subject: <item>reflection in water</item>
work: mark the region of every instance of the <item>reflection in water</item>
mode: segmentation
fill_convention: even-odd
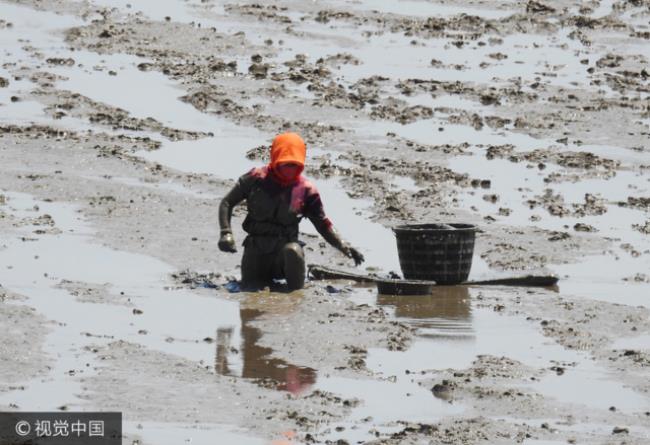
[[[471,303],[468,286],[435,286],[431,295],[414,296],[377,295],[377,304],[393,308],[395,317],[407,319],[408,323],[420,330],[420,336],[433,338],[440,337],[455,337],[472,335],[471,320]]]
[[[279,390],[287,391],[295,395],[299,395],[308,389],[316,380],[316,372],[313,368],[295,366],[277,358],[270,357],[272,349],[258,345],[258,341],[262,335],[261,330],[250,325],[252,321],[264,313],[261,309],[240,307],[242,345],[239,351],[242,364],[241,377],[253,379],[266,386],[271,386]],[[237,375],[229,362],[229,355],[239,352],[232,345],[233,328],[217,329],[215,371],[220,375]]]
[[[296,434],[295,432],[290,430],[291,431],[286,431],[282,433],[283,438],[274,440],[271,443],[271,445],[292,445],[296,444],[291,440],[295,438]]]

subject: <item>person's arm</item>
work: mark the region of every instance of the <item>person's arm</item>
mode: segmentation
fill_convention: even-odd
[[[331,245],[340,251],[345,255],[355,261],[355,265],[359,265],[364,261],[364,257],[358,250],[351,246],[346,242],[342,240],[332,223],[325,214],[319,192],[312,186],[307,189],[305,200],[305,213],[321,236]]]
[[[221,201],[218,214],[220,229],[220,239],[218,245],[220,250],[227,252],[237,252],[236,245],[232,234],[231,223],[232,212],[235,206],[247,198],[254,179],[250,172],[239,178],[235,185],[224,197]]]

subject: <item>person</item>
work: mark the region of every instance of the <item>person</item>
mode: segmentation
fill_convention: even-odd
[[[272,141],[270,163],[262,167],[254,168],[239,178],[234,186],[221,201],[219,209],[220,239],[218,245],[220,250],[226,252],[237,252],[231,228],[231,219],[233,208],[246,199],[248,212],[243,224],[247,236],[243,242],[244,250],[241,264],[242,286],[246,288],[259,288],[272,284],[273,279],[285,278],[290,291],[304,287],[306,270],[303,248],[298,238],[300,221],[304,216],[309,219],[321,236],[331,245],[353,260],[357,266],[365,260],[362,254],[340,238],[331,221],[326,217],[320,196],[315,186],[303,176],[306,154],[306,144],[297,133],[284,133],[276,136]]]

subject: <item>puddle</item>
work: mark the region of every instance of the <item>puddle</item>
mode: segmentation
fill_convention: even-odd
[[[603,369],[588,359],[582,359],[577,366],[567,368],[562,376],[549,375],[529,387],[546,397],[550,397],[563,403],[584,405],[605,411],[614,405],[618,411],[630,413],[646,411],[650,403],[650,399],[626,387],[621,383],[615,380]]]
[[[568,144],[567,149],[577,152],[589,152],[602,157],[619,161],[623,164],[644,164],[647,160],[647,153],[643,151],[637,151],[626,148],[607,145],[585,145],[577,146],[572,144]]]
[[[625,234],[639,240],[643,238],[629,232],[628,227],[621,227],[621,221],[640,222],[644,217],[641,212],[618,206],[617,202],[626,201],[628,196],[642,195],[650,190],[650,183],[643,185],[644,177],[635,172],[627,171],[618,171],[615,176],[609,179],[601,178],[583,179],[578,182],[554,183],[545,183],[544,178],[554,173],[580,173],[579,169],[567,169],[551,164],[546,164],[546,168],[540,171],[537,166],[526,162],[514,163],[505,159],[486,160],[483,149],[475,149],[475,155],[452,158],[448,163],[449,168],[459,173],[466,174],[473,178],[487,179],[491,181],[490,190],[476,189],[460,195],[458,205],[464,208],[475,208],[482,214],[492,214],[498,221],[514,225],[532,225],[550,230],[564,230],[566,225],[572,227],[577,222],[592,223],[596,224],[604,236],[616,237]],[[553,217],[542,207],[530,208],[527,201],[536,196],[543,195],[545,189],[551,189],[554,194],[561,194],[567,203],[584,203],[585,194],[599,195],[608,205],[608,211],[602,215],[581,217]],[[498,194],[498,201],[493,203],[483,200],[483,194]],[[510,215],[497,215],[498,208],[507,208],[511,210]],[[530,220],[535,215],[544,216],[540,221]],[[629,186],[638,186],[633,191]]]
[[[390,184],[391,187],[401,190],[414,193],[420,191],[422,188],[418,186],[415,180],[410,177],[400,176],[394,176],[394,177]]]
[[[503,37],[503,43],[495,46],[490,45],[480,46],[474,42],[459,48],[453,45],[446,39],[428,39],[420,45],[410,45],[410,39],[393,34],[374,35],[369,39],[364,39],[359,43],[359,47],[347,50],[365,62],[359,65],[345,65],[341,67],[341,74],[345,80],[352,83],[366,77],[378,74],[395,79],[407,79],[418,78],[442,81],[461,81],[487,84],[494,86],[514,78],[526,84],[539,80],[540,82],[563,87],[590,86],[590,79],[584,67],[580,62],[580,54],[587,54],[581,45],[568,37],[568,31],[563,31],[555,36],[516,34]],[[460,66],[461,70],[446,68],[435,68],[431,66],[432,57],[449,67]],[[508,58],[498,61],[488,56],[498,52],[508,54]],[[591,52],[590,56],[599,57],[599,53]],[[485,61],[487,66],[480,66]],[[553,65],[549,65],[549,61],[553,61]]]
[[[30,92],[34,85],[29,81],[23,79],[17,82],[10,73],[4,69],[0,68],[0,77],[8,79],[10,83],[8,87],[0,88],[0,122],[16,124],[29,124],[35,122],[49,122],[52,120],[46,117],[43,111],[43,105],[34,101],[24,99],[24,94]],[[17,102],[12,102],[11,98],[15,96],[21,99]]]
[[[85,365],[94,361],[92,356],[83,352],[86,345],[105,344],[114,339],[121,339],[141,344],[149,348],[207,364],[214,361],[214,352],[212,346],[202,341],[205,337],[214,337],[216,329],[221,326],[232,329],[239,336],[239,312],[237,303],[213,298],[202,297],[184,290],[166,290],[168,273],[176,271],[160,261],[141,255],[117,251],[91,242],[92,230],[79,216],[73,207],[37,201],[24,194],[6,193],[9,209],[16,209],[15,214],[34,217],[44,214],[50,214],[62,233],[41,235],[31,233],[33,227],[27,226],[20,230],[26,235],[37,238],[35,242],[24,243],[18,238],[7,240],[5,249],[0,252],[0,279],[4,287],[29,297],[28,304],[34,307],[47,318],[60,323],[46,339],[46,351],[56,351],[55,367],[48,377],[39,382],[30,383],[25,391],[2,394],[0,400],[16,403],[23,408],[53,409],[66,402],[75,405],[81,404],[74,398],[80,391],[68,371],[91,369]],[[130,305],[82,303],[66,291],[55,286],[63,280],[78,281],[99,284],[110,283],[109,292],[116,302],[127,303],[125,299],[130,297]],[[133,308],[140,310],[142,314],[134,314]],[[39,211],[33,210],[35,204]]]
[[[458,144],[469,142],[474,142],[486,145],[492,145],[513,144],[521,148],[532,149],[544,146],[542,141],[528,135],[502,130],[496,131],[486,128],[478,130],[468,125],[449,124],[444,119],[434,118],[420,120],[407,124],[401,124],[396,122],[371,120],[354,122],[353,128],[358,136],[370,140],[386,140],[387,133],[393,133],[400,137],[419,143],[427,145]]]
[[[647,236],[631,228],[634,223],[643,226],[648,217],[642,211],[617,206],[618,201],[626,201],[628,196],[647,196],[650,192],[650,184],[645,176],[633,171],[619,171],[611,179],[585,179],[575,183],[544,183],[544,177],[555,172],[571,172],[572,170],[549,164],[543,172],[535,168],[527,168],[527,162],[515,163],[501,159],[486,160],[483,149],[478,149],[473,156],[457,157],[449,161],[449,167],[455,171],[491,181],[490,191],[477,190],[459,195],[457,205],[463,208],[472,208],[481,215],[491,215],[500,223],[516,226],[533,226],[548,230],[575,232],[573,226],[578,223],[592,225],[599,230],[597,235],[615,240],[611,254],[590,256],[579,263],[555,265],[549,266],[561,279],[559,286],[563,294],[629,305],[650,307],[647,297],[646,285],[622,280],[638,273],[646,273],[650,266],[650,258],[645,253],[635,258],[619,246],[628,242],[636,251],[644,252],[650,248]],[[555,217],[539,206],[531,210],[526,201],[535,196],[542,195],[546,188],[564,196],[566,203],[583,203],[587,193],[603,197],[608,211],[604,214],[581,217]],[[482,196],[487,193],[499,195],[499,201],[495,204],[485,201]],[[600,155],[610,157],[616,148],[600,147]],[[509,215],[498,214],[499,208],[511,209]],[[542,216],[538,221],[531,220],[537,216]]]
[[[259,381],[266,387],[273,387],[278,390],[285,391],[297,396],[310,390],[317,378],[317,371],[311,368],[292,365],[283,360],[269,357],[273,350],[256,344],[263,334],[261,330],[252,326],[251,322],[264,313],[263,310],[251,308],[240,307],[241,330],[240,328],[241,344],[233,343],[233,337],[237,338],[233,328],[227,328],[217,329],[215,369],[218,374],[225,375],[234,375]]]
[[[373,349],[370,353],[367,362],[369,368],[386,376],[395,375],[404,375],[406,370],[415,371],[430,369],[462,369],[471,365],[478,354],[486,354],[509,357],[533,366],[546,366],[550,357],[559,360],[567,360],[574,356],[562,347],[544,337],[525,320],[513,317],[505,317],[493,311],[474,307],[472,301],[480,293],[477,289],[459,286],[435,291],[432,298],[433,306],[429,306],[424,302],[419,305],[408,299],[392,299],[382,296],[377,296],[377,304],[387,304],[392,307],[396,317],[418,328],[418,336],[424,340],[418,341],[407,351],[390,351],[383,349]],[[422,321],[423,315],[429,319]]]
[[[55,34],[74,26],[80,26],[84,24],[82,20],[73,16],[35,9],[25,6],[12,5],[2,2],[0,6],[0,13],[4,20],[12,23],[13,27],[0,29],[0,41],[3,45],[3,50],[19,50],[20,47],[28,42],[34,44],[59,47],[61,37]]]
[[[155,21],[165,21],[168,16],[174,22],[182,22],[186,23],[197,22],[199,23],[203,21],[198,17],[199,8],[203,2],[183,0],[167,0],[145,1],[135,2],[131,0],[92,0],[91,3],[98,6],[114,8],[123,13],[134,14],[141,14]],[[211,11],[214,13],[223,14],[223,4],[217,4],[212,6]]]
[[[253,144],[246,148],[254,147],[269,138],[252,128],[244,129],[220,117],[203,113],[195,109],[192,105],[178,99],[185,94],[183,90],[161,73],[154,71],[143,72],[137,69],[137,65],[148,60],[139,57],[123,54],[105,55],[83,50],[72,51],[68,50],[61,37],[54,32],[60,29],[84,24],[79,19],[20,7],[0,4],[0,12],[17,24],[12,30],[0,32],[3,39],[15,46],[17,52],[22,53],[16,39],[32,37],[37,48],[47,52],[48,56],[71,58],[75,60],[75,66],[48,67],[48,71],[64,76],[67,80],[57,82],[59,87],[84,95],[94,100],[126,110],[133,116],[144,119],[153,118],[171,128],[212,133],[214,137],[201,141],[198,145],[222,147],[230,142],[236,144],[244,140]],[[12,104],[12,109],[7,108],[7,117],[11,118],[15,115],[33,121],[40,118],[43,106],[27,101]],[[163,155],[177,156],[188,149],[186,140],[162,146]],[[219,164],[226,165],[230,158],[222,154]],[[24,81],[15,87],[29,87]],[[78,128],[77,122],[66,118]],[[4,107],[0,107],[1,118]],[[30,59],[26,53],[23,58]],[[170,5],[174,2],[163,2]]]
[[[391,229],[369,219],[372,202],[367,199],[354,199],[349,197],[346,191],[341,188],[337,180],[333,179],[313,181],[322,196],[325,211],[344,240],[349,242],[363,253],[366,260],[360,267],[380,267],[384,272],[393,271],[401,274],[397,252],[397,246],[395,237]],[[310,223],[302,224],[302,230],[308,233],[318,234]]]
[[[95,132],[99,129],[90,123],[77,118],[66,115],[59,119],[55,120],[45,113],[43,104],[34,100],[27,98],[37,86],[30,81],[23,79],[17,81],[9,71],[0,68],[0,76],[9,79],[10,83],[8,87],[0,88],[0,122],[15,125],[27,125],[34,124],[47,126],[55,128],[60,128],[62,133],[70,130],[80,132]],[[101,129],[102,132],[113,134],[133,134],[133,132],[127,131],[118,132],[111,129]],[[12,97],[20,98],[16,103],[11,100]]]
[[[472,302],[480,291],[476,289],[458,286],[438,289],[429,297],[397,297],[380,295],[376,296],[376,304],[386,308],[393,317],[418,329],[418,338],[407,351],[391,351],[381,348],[369,349],[366,361],[367,367],[386,380],[378,381],[323,377],[316,384],[319,389],[343,393],[362,400],[362,404],[354,409],[350,418],[343,423],[330,426],[346,428],[343,433],[330,432],[327,437],[332,440],[340,439],[365,441],[372,437],[371,428],[385,434],[390,433],[395,421],[406,418],[410,421],[430,423],[441,417],[460,414],[465,409],[462,405],[435,398],[428,389],[418,384],[420,378],[418,372],[423,370],[468,368],[478,355],[505,356],[533,367],[550,368],[557,361],[579,364],[574,368],[568,368],[563,376],[550,376],[536,383],[525,385],[530,390],[566,403],[581,404],[594,408],[606,410],[613,405],[619,410],[637,412],[647,406],[648,400],[612,379],[604,369],[596,365],[584,354],[566,349],[541,334],[536,327],[521,317],[502,316],[492,310],[475,307]],[[367,428],[363,427],[363,419],[372,418]],[[359,300],[367,300],[367,295],[361,290]],[[349,429],[355,422],[359,427],[355,430]]]
[[[243,308],[236,302],[197,295],[181,289],[169,290],[174,284],[167,281],[174,268],[147,256],[122,252],[92,243],[93,230],[71,206],[36,201],[27,194],[3,193],[8,199],[7,208],[17,217],[35,217],[45,214],[51,215],[62,233],[57,235],[34,235],[28,225],[21,231],[38,241],[26,243],[17,238],[8,241],[0,254],[0,280],[5,288],[27,296],[29,305],[34,307],[47,318],[58,322],[57,326],[47,338],[45,350],[56,351],[55,367],[46,378],[28,382],[26,390],[0,395],[0,401],[17,404],[23,409],[54,409],[61,405],[84,406],[77,397],[82,388],[70,374],[89,373],[95,361],[94,355],[84,352],[87,345],[103,345],[115,340],[123,340],[141,344],[147,348],[182,357],[213,367],[216,373],[264,381],[271,379],[277,383],[277,389],[297,394],[305,393],[316,380],[316,371],[268,357],[272,350],[256,345],[262,333],[249,323],[261,314],[260,310]],[[109,295],[117,304],[81,302],[65,290],[55,287],[61,280],[110,285]],[[273,310],[274,304],[268,301],[265,310]],[[204,341],[205,337],[214,339],[214,343]],[[135,315],[134,308],[143,312]]]
[[[613,13],[613,6],[616,0],[600,0],[598,6],[591,15],[591,17],[596,18],[600,18],[604,17]]]
[[[26,79],[15,80],[9,68],[15,66],[19,67],[26,64],[31,57],[22,47],[30,45],[37,45],[48,50],[62,45],[62,40],[58,33],[64,29],[84,23],[77,19],[69,16],[56,14],[51,12],[37,11],[27,7],[0,3],[0,17],[13,24],[10,28],[0,28],[0,46],[2,50],[2,58],[3,66],[0,70],[0,76],[9,80],[9,87],[0,88],[0,121],[22,124],[52,122],[43,114],[43,106],[37,102],[25,99],[24,95],[33,89],[35,85]],[[22,100],[15,102],[10,101],[13,95]]]
[[[517,11],[492,8],[484,8],[472,6],[454,6],[441,3],[435,3],[426,1],[408,0],[354,0],[342,2],[346,5],[340,5],[340,7],[345,7],[361,11],[377,11],[383,13],[389,13],[408,16],[427,17],[450,17],[463,14],[483,17],[487,19],[500,19],[511,15]],[[341,2],[333,2],[336,4]]]
[[[470,288],[463,286],[446,286],[442,287],[436,287],[431,295],[417,296],[376,295],[376,304],[383,307],[394,317],[399,319],[418,329],[418,335],[424,338],[446,340],[463,340],[474,336],[472,324],[472,314],[470,294]]]
[[[588,299],[620,304],[650,308],[650,302],[648,298],[648,285],[643,283],[625,282],[623,278],[631,277],[638,273],[647,273],[649,267],[647,255],[643,255],[637,259],[631,257],[625,253],[620,253],[621,256],[592,256],[583,258],[583,263],[552,266],[552,270],[562,277],[559,287],[562,294],[576,296]]]
[[[463,369],[469,367],[478,355],[505,356],[532,367],[549,368],[556,362],[578,363],[576,367],[569,367],[562,376],[551,375],[538,382],[527,385],[529,389],[562,402],[581,404],[598,409],[606,410],[612,405],[623,411],[636,412],[644,409],[649,403],[647,398],[627,388],[613,379],[605,369],[595,364],[586,353],[568,350],[542,335],[535,325],[521,317],[503,316],[491,310],[475,307],[472,303],[480,292],[476,289],[459,287],[455,289],[443,289],[439,295],[434,294],[430,304],[414,299],[377,296],[377,304],[391,307],[394,315],[398,319],[418,328],[418,339],[407,351],[389,351],[385,349],[370,349],[366,362],[369,369],[385,377],[396,376],[398,382],[420,370]],[[480,293],[494,292],[503,296],[503,291],[482,289]]]
[[[94,100],[126,110],[134,117],[145,119],[152,118],[171,128],[184,130],[210,132],[219,135],[225,130],[231,130],[237,126],[220,117],[200,112],[190,104],[179,100],[186,93],[164,75],[156,71],[143,72],[136,68],[138,64],[147,61],[145,59],[123,54],[111,55],[102,55],[82,50],[68,52],[60,50],[56,52],[58,57],[72,57],[77,65],[73,67],[57,67],[48,69],[68,79],[57,83],[59,87],[84,95]],[[118,74],[111,75],[111,71]],[[117,90],[121,94],[114,94]]]
[[[634,337],[627,337],[621,338],[617,340],[611,345],[611,349],[625,349],[646,350],[650,350],[650,334],[647,334]]]
[[[149,182],[130,177],[117,177],[113,176],[107,179],[107,178],[96,176],[85,176],[83,177],[89,180],[104,180],[111,181],[130,186],[140,187],[158,190],[164,190],[173,192],[180,195],[189,196],[196,198],[215,200],[219,198],[215,195],[209,193],[198,191],[194,191],[180,184],[171,181],[167,182]]]
[[[252,168],[260,165],[260,161],[252,161],[245,157],[246,151],[261,145],[268,144],[271,137],[241,136],[236,134],[216,138],[210,137],[194,140],[186,140],[174,142],[165,141],[160,149],[152,151],[141,150],[135,154],[147,160],[182,171],[194,173],[206,173],[215,175],[220,178],[235,180]]]
[[[361,404],[353,409],[351,415],[343,422],[328,426],[331,428],[342,427],[346,429],[342,432],[331,431],[325,438],[335,441],[341,437],[349,442],[360,441],[364,443],[375,436],[368,430],[376,430],[386,434],[396,431],[392,424],[398,420],[407,419],[411,422],[419,422],[430,423],[447,416],[459,415],[465,409],[459,404],[453,404],[433,397],[430,391],[406,378],[399,378],[394,382],[386,381],[324,377],[319,380],[317,387],[321,390],[344,394],[348,397],[353,397],[363,400]],[[367,427],[363,427],[364,419],[372,418]],[[360,424],[357,430],[351,428],[356,424]]]
[[[330,426],[345,428],[344,432],[335,433],[331,430],[326,438],[362,441],[371,439],[373,430],[388,435],[396,420],[407,418],[411,421],[429,423],[444,416],[456,415],[463,412],[464,406],[433,397],[428,389],[418,384],[420,370],[463,369],[469,367],[478,355],[505,356],[532,367],[549,368],[559,362],[576,363],[576,367],[568,367],[562,376],[550,375],[537,382],[524,385],[525,389],[565,403],[583,405],[606,411],[612,406],[624,412],[640,412],[648,407],[648,398],[625,387],[611,376],[607,370],[595,364],[587,354],[566,349],[541,334],[535,325],[521,317],[502,316],[491,310],[478,307],[473,303],[479,293],[494,292],[503,296],[503,290],[479,290],[471,287],[455,286],[436,289],[431,296],[418,297],[377,295],[375,302],[369,292],[360,291],[351,299],[357,303],[377,304],[388,310],[391,316],[418,329],[417,339],[407,351],[391,351],[381,348],[370,349],[365,363],[369,369],[385,379],[384,381],[369,381],[322,377],[317,383],[317,388],[337,392],[356,397],[363,401],[346,422]],[[366,429],[362,423],[369,415],[372,419]],[[357,428],[352,431],[349,427],[356,424]]]

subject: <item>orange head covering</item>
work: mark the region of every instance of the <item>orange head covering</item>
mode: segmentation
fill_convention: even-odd
[[[271,151],[271,160],[269,164],[269,168],[273,174],[276,167],[280,164],[285,163],[291,163],[298,164],[300,168],[296,177],[289,181],[282,180],[276,173],[273,178],[286,185],[288,185],[296,180],[304,168],[306,156],[306,145],[303,139],[297,133],[284,133],[276,136],[272,142]]]

